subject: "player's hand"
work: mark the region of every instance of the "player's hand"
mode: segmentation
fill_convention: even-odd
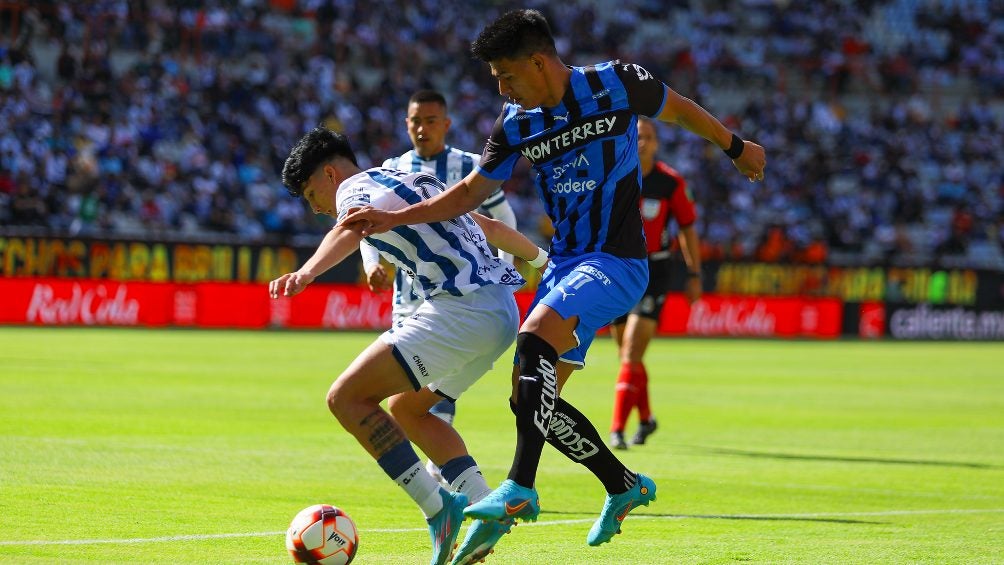
[[[763,147],[751,141],[745,140],[743,151],[738,158],[733,160],[733,163],[740,172],[749,179],[750,182],[764,181],[766,159],[765,155],[765,151]]]
[[[702,294],[702,285],[700,277],[688,277],[685,285],[684,292],[685,297],[689,305],[695,304],[700,298]]]
[[[525,288],[530,289],[537,287],[547,266],[546,262],[539,270],[530,265],[528,261],[517,256],[514,256],[512,262],[518,273],[523,277],[526,282]]]
[[[367,283],[371,291],[378,292],[390,289],[392,285],[392,281],[388,275],[387,270],[380,264],[378,263],[366,269]]]
[[[314,280],[314,276],[306,273],[296,272],[294,273],[287,273],[274,280],[269,283],[269,294],[271,298],[276,299],[280,296],[292,297],[301,292]]]
[[[363,236],[371,235],[385,232],[398,225],[394,221],[393,214],[387,211],[367,206],[349,212],[338,224],[339,225],[356,232]]]

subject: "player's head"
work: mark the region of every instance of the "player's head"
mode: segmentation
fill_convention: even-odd
[[[346,176],[345,170],[359,169],[356,158],[346,136],[323,127],[316,127],[304,135],[291,150],[285,162],[282,173],[282,182],[292,196],[303,196],[315,212],[335,216],[335,192],[338,186]]]
[[[639,116],[637,121],[638,135],[638,149],[639,159],[643,164],[652,162],[659,148],[658,132],[654,122],[650,118],[643,116]]]
[[[546,19],[538,10],[521,9],[508,12],[484,28],[472,44],[471,51],[475,57],[489,64],[498,82],[500,94],[509,97],[511,101],[528,109],[539,107],[548,95],[548,73],[555,62],[560,63],[551,31]]]
[[[416,152],[421,156],[427,158],[439,153],[444,150],[446,136],[451,124],[447,111],[447,103],[445,97],[437,91],[431,90],[420,90],[411,96],[409,100],[408,109],[406,118],[408,133]]]

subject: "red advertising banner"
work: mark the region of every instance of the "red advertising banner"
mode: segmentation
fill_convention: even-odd
[[[392,296],[390,292],[374,293],[363,287],[350,285],[324,284],[311,287],[301,294],[291,299],[271,300],[272,314],[271,325],[276,326],[298,328],[369,329],[385,331],[391,324]]]
[[[211,328],[314,328],[382,330],[390,326],[392,304],[391,293],[375,293],[356,285],[315,283],[297,297],[270,300],[265,284],[208,282],[191,284],[110,281],[95,279],[64,279],[0,278],[0,323],[58,325],[188,326]],[[670,293],[659,325],[659,333],[665,335],[835,338],[841,333],[842,305],[839,300],[826,298],[726,297],[706,294],[691,308],[680,293]],[[526,313],[533,296],[529,291],[516,294],[521,312]]]
[[[659,333],[664,335],[768,337],[796,337],[835,338],[840,335],[842,327],[842,303],[839,299],[722,296],[706,294],[691,307],[681,293],[670,293],[659,324]]]
[[[336,284],[315,284],[295,298],[269,299],[265,284],[225,283],[200,283],[192,284],[121,282],[92,279],[58,279],[0,278],[0,292],[5,298],[0,304],[0,323],[52,325],[192,326],[210,328],[258,328],[273,327],[383,330],[390,326],[391,297],[389,293],[375,294],[360,286]]]
[[[174,323],[173,306],[174,286],[154,283],[123,283],[107,281],[72,280],[60,279],[0,279],[0,292],[4,297],[0,305],[0,323],[36,324],[41,325],[127,325],[165,326]]]

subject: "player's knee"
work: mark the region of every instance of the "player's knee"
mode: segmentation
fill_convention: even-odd
[[[405,403],[401,401],[400,397],[395,396],[390,398],[388,401],[387,406],[388,411],[394,419],[400,422],[402,418],[407,416],[408,412]]]
[[[339,391],[333,385],[327,393],[326,399],[326,403],[330,412],[337,417],[338,414],[338,404],[340,399],[339,395]]]
[[[331,385],[326,397],[326,402],[329,410],[335,417],[340,419],[346,412],[351,400],[349,392],[340,380]]]

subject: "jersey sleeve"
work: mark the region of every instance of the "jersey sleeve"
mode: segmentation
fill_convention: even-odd
[[[637,64],[627,63],[616,63],[615,70],[626,91],[630,109],[637,114],[652,117],[657,116],[661,111],[666,98],[667,86],[643,67]]]
[[[337,218],[340,222],[349,212],[362,207],[373,205],[374,194],[371,186],[364,183],[357,183],[352,185],[339,188],[336,194],[336,199]]]
[[[677,187],[672,196],[670,202],[670,208],[673,216],[678,224],[681,228],[689,226],[696,221],[696,212],[691,194],[683,177],[678,175],[673,175],[677,183]]]
[[[503,125],[506,112],[505,108],[497,120],[492,133],[487,142],[475,172],[493,180],[505,180],[509,178],[520,155],[508,142]]]
[[[364,268],[368,269],[379,262],[379,251],[371,244],[364,239],[360,243],[360,253]]]

